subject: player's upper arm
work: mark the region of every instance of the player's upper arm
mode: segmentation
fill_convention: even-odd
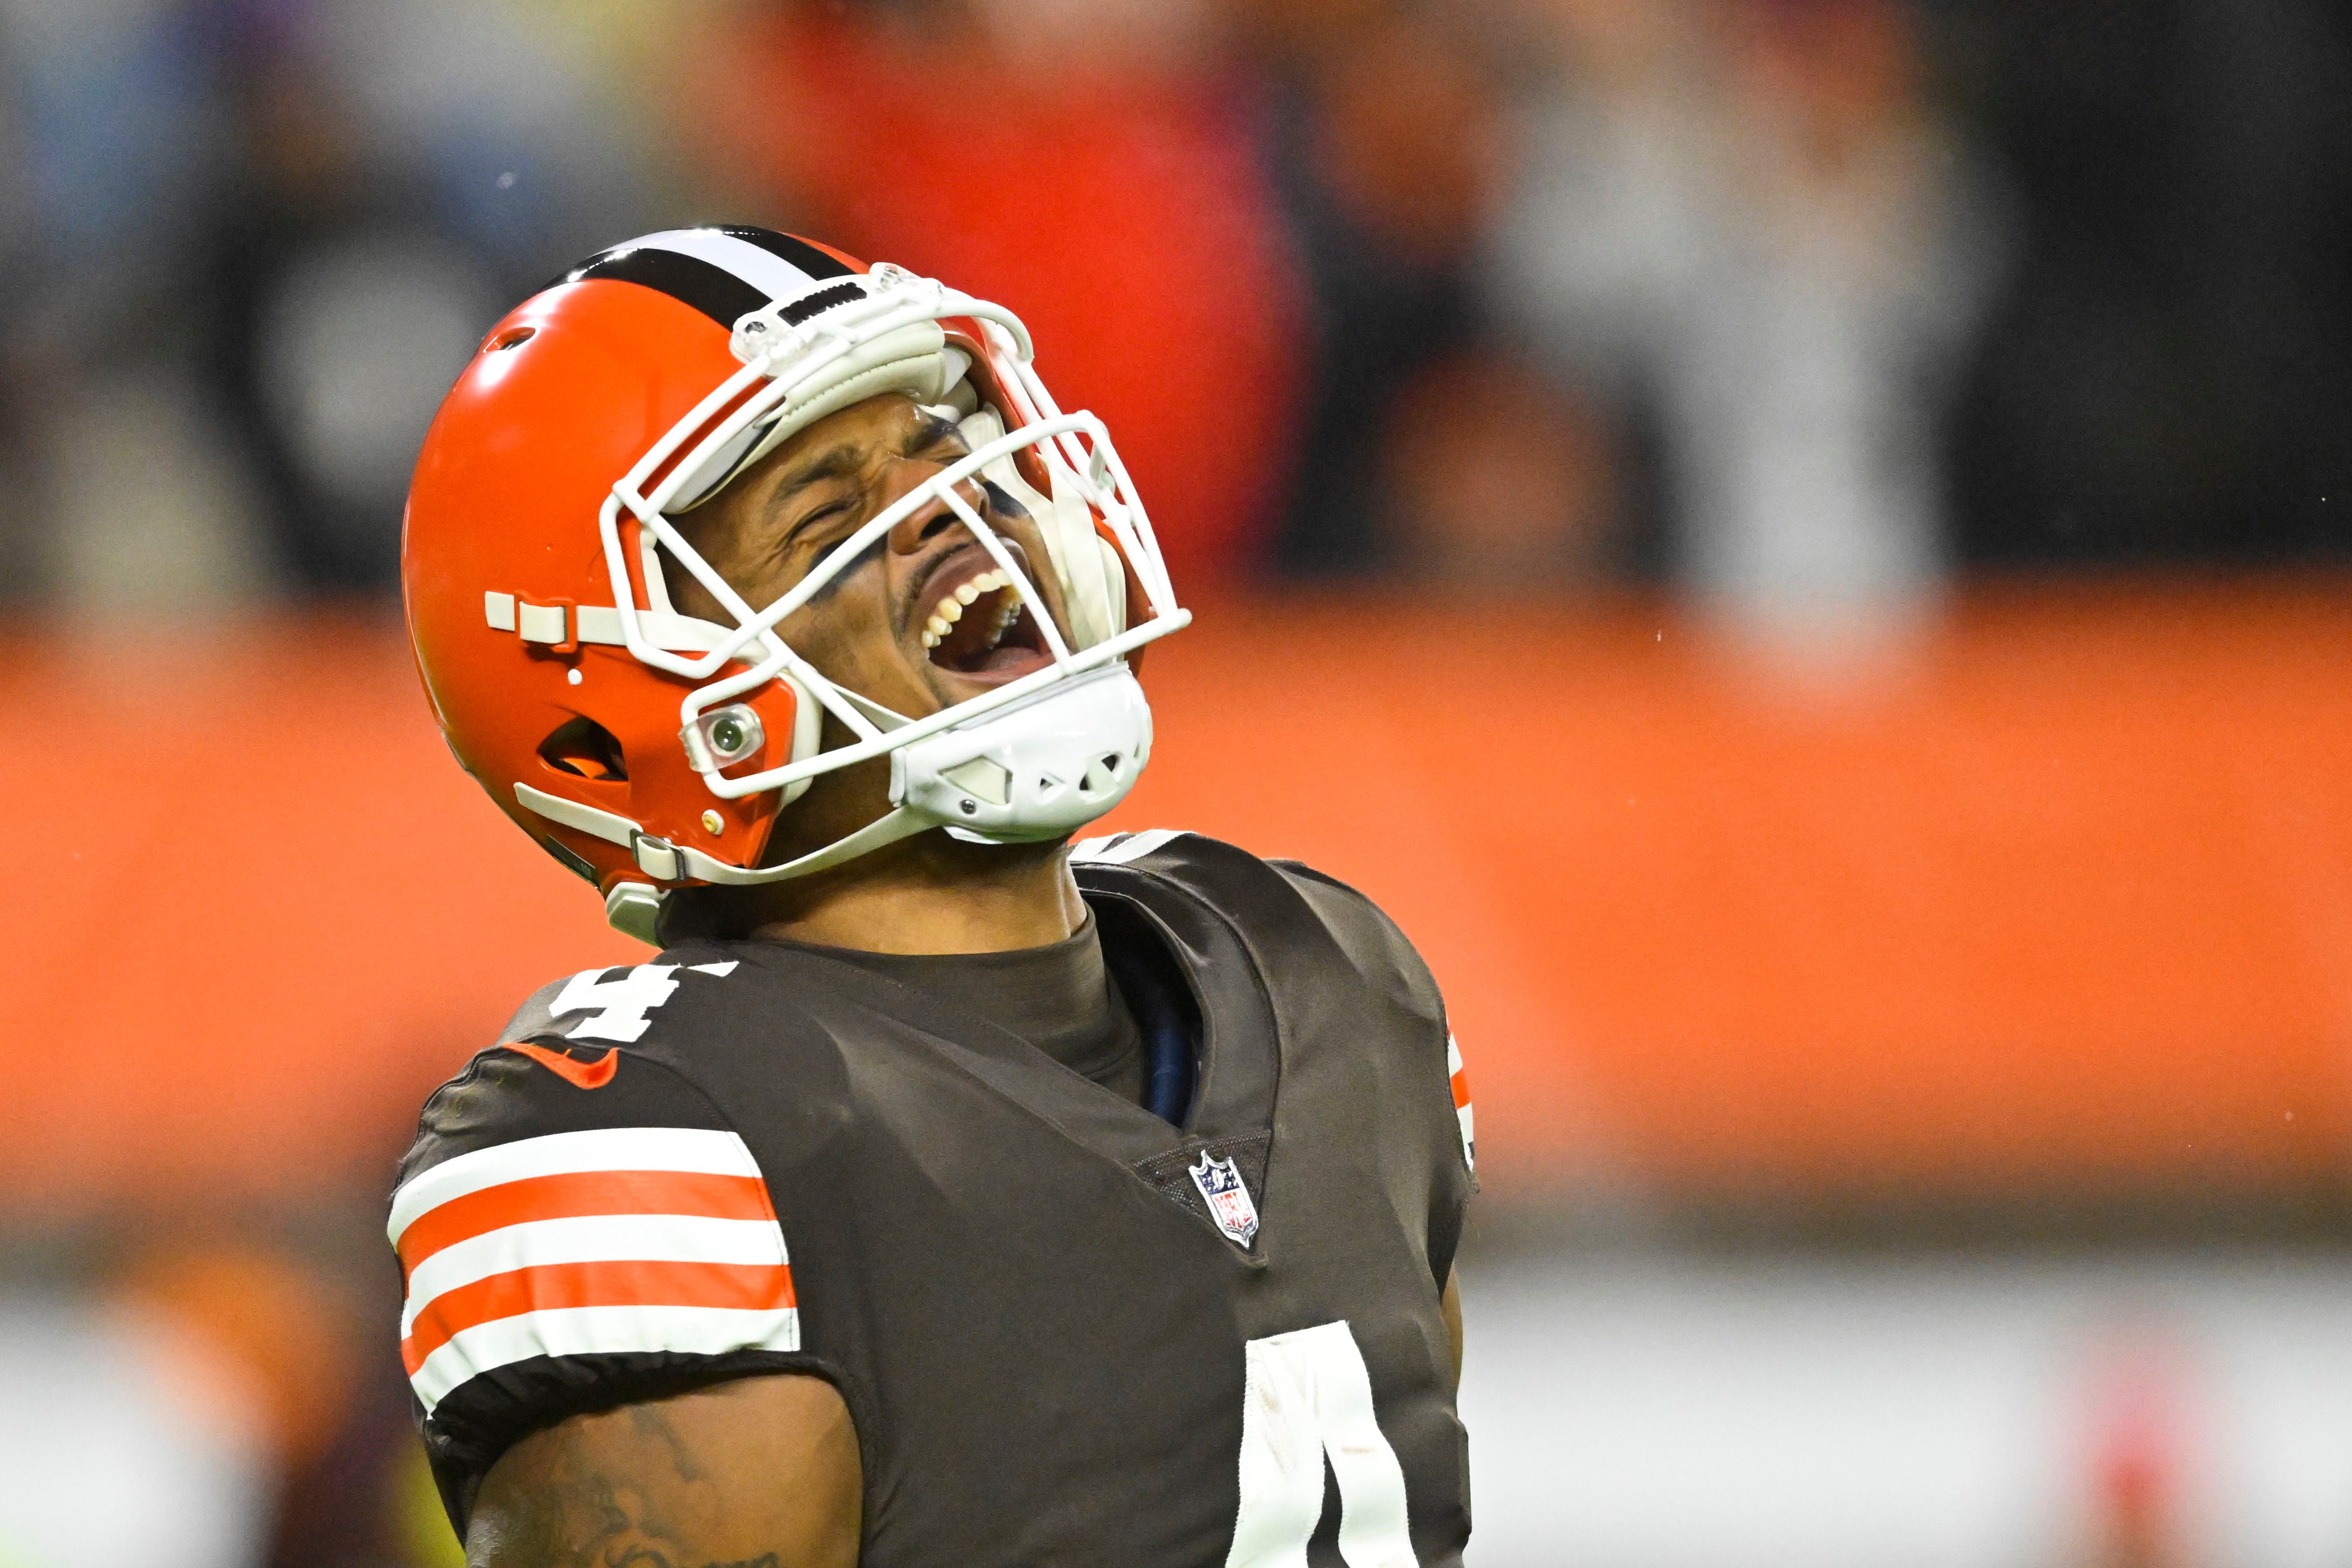
[[[761,1568],[853,1568],[860,1545],[861,1485],[857,1444],[847,1411],[832,1385],[811,1376],[782,1375],[740,1379],[701,1391],[566,1420],[519,1442],[492,1467],[479,1491],[467,1540],[468,1568],[546,1568],[585,1563],[642,1565],[757,1564]]]
[[[694,1085],[663,1064],[633,1052],[575,1048],[555,1037],[489,1051],[430,1101],[393,1200],[388,1230],[401,1267],[400,1351],[416,1401],[426,1452],[454,1525],[465,1535],[474,1500],[491,1468],[520,1444],[576,1416],[702,1388],[731,1376],[824,1370],[802,1350],[790,1256],[761,1172],[746,1146]]]

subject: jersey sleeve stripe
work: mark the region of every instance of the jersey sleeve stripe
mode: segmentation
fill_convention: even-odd
[[[413,1377],[431,1356],[460,1333],[490,1322],[587,1307],[689,1307],[743,1311],[775,1311],[796,1307],[789,1268],[785,1266],[642,1260],[561,1263],[509,1271],[472,1282],[437,1296],[416,1318],[402,1344],[404,1363]],[[632,1347],[655,1351],[676,1347],[644,1342]]]
[[[680,1172],[597,1171],[528,1178],[483,1189],[448,1201],[416,1216],[401,1237],[398,1248],[404,1270],[412,1273],[446,1247],[504,1227],[546,1220],[598,1215],[661,1214],[738,1220],[772,1220],[764,1187],[756,1178]]]
[[[757,1164],[740,1137],[732,1131],[684,1128],[639,1127],[572,1131],[525,1139],[468,1152],[431,1166],[403,1184],[394,1194],[386,1232],[396,1250],[407,1227],[422,1215],[454,1200],[489,1188],[530,1178],[587,1172],[663,1171],[759,1178]]]
[[[1470,1089],[1462,1057],[1454,1036],[1449,1032],[1447,1042],[1448,1067],[1453,1101],[1455,1108],[1465,1163],[1475,1169],[1474,1114]]]
[[[418,1266],[410,1276],[403,1318],[403,1331],[440,1296],[498,1275],[554,1264],[641,1261],[782,1266],[788,1261],[780,1228],[772,1221],[657,1215],[577,1216],[508,1226],[452,1245]]]
[[[428,1415],[449,1393],[476,1375],[528,1358],[655,1352],[717,1355],[742,1350],[798,1351],[800,1342],[797,1308],[787,1305],[750,1309],[660,1304],[656,1305],[596,1305],[543,1310],[493,1319],[459,1331],[425,1357],[410,1380]]]
[[[785,1239],[751,1150],[733,1131],[677,1127],[632,1127],[547,1134],[473,1151],[429,1167],[398,1188],[388,1226],[405,1279],[401,1352],[415,1390],[428,1411],[466,1380],[520,1359],[603,1352],[718,1353],[740,1348],[798,1349],[797,1310]]]

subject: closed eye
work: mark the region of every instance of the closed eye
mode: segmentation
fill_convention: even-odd
[[[793,523],[786,537],[796,540],[808,531],[813,526],[828,519],[843,515],[851,510],[851,502],[845,499],[830,502],[813,510]]]
[[[794,521],[777,543],[776,555],[781,561],[813,552],[821,553],[845,534],[857,509],[856,498],[845,497],[824,503]]]

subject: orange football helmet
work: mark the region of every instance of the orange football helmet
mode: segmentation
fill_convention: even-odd
[[[1028,332],[1010,311],[912,274],[769,230],[728,226],[652,234],[592,258],[526,300],[492,330],[444,402],[424,441],[404,519],[403,573],[408,626],[429,700],[456,758],[519,826],[602,891],[614,925],[652,942],[664,893],[683,885],[757,883],[805,874],[934,826],[982,843],[1062,837],[1118,803],[1149,759],[1150,719],[1129,664],[1141,646],[1185,625],[1143,509],[1104,426],[1089,413],[1062,414],[1034,371]],[[788,647],[775,627],[904,517],[936,500],[950,507],[992,557],[1043,636],[1050,659],[1021,679],[927,716],[904,716],[835,682]],[[830,412],[887,391],[952,411],[972,450],[860,527],[775,604],[748,605],[688,544],[669,518],[707,500],[791,434]],[[864,830],[783,866],[762,864],[777,814],[819,773],[881,754],[891,757],[892,811]],[[1003,487],[1038,521],[1067,614],[1063,626],[961,489],[979,479]],[[661,566],[666,554],[711,592],[732,624],[686,617],[672,607]],[[823,713],[837,717],[851,742],[820,751]]]

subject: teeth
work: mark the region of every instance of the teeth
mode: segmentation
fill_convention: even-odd
[[[922,634],[922,646],[927,649],[938,647],[962,617],[966,609],[985,595],[1008,588],[1012,580],[1001,570],[989,570],[961,585],[946,595],[936,605]],[[1017,596],[1009,595],[998,611],[998,619],[985,644],[992,648],[999,643],[1022,610]]]

